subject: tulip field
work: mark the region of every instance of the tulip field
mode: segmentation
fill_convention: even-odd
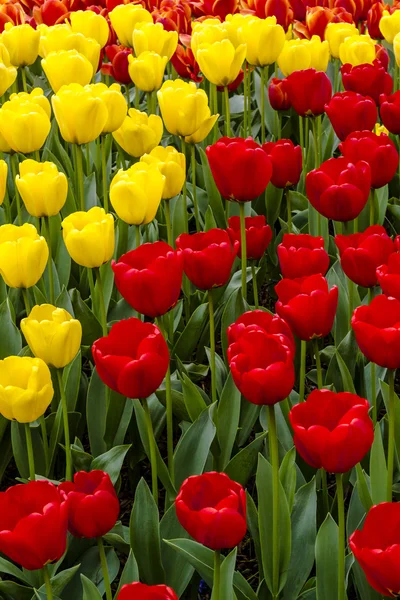
[[[377,600],[400,597],[400,382],[396,375],[400,360],[400,1],[368,0],[92,0],[2,0],[0,12],[0,600]]]

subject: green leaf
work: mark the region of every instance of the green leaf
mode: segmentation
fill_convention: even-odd
[[[176,551],[165,542],[168,540],[178,538],[189,539],[189,535],[179,522],[176,513],[175,505],[172,505],[166,512],[163,517],[160,524],[160,536],[163,541],[161,547],[162,562],[166,573],[166,584],[174,590],[179,597],[181,597],[188,585],[193,575],[194,567],[181,554],[177,555]]]
[[[297,480],[295,464],[296,454],[296,450],[294,446],[291,450],[286,453],[280,466],[279,473],[280,481],[285,492],[289,508],[289,512],[291,512],[293,505],[296,487],[296,478]]]
[[[370,474],[371,494],[373,505],[386,501],[387,471],[387,467],[381,432],[380,423],[377,423],[374,434],[374,441],[372,445],[370,456]]]
[[[216,223],[210,204],[207,208],[205,215],[205,220],[204,231],[208,231],[212,229],[217,227],[217,223]]]
[[[104,471],[109,475],[113,485],[115,485],[120,475],[120,473],[125,457],[131,446],[132,445],[122,445],[120,446],[115,446],[105,453],[98,456],[92,461],[91,470],[96,470],[96,469]]]
[[[223,561],[221,567],[221,571],[220,575],[221,577],[220,584],[220,600],[232,600],[233,594],[233,580],[235,569],[237,553],[237,548],[234,548],[229,554]]]
[[[104,454],[107,450],[104,438],[106,430],[107,409],[106,400],[106,387],[98,375],[96,368],[94,368],[87,393],[86,419],[91,452],[94,457]]]
[[[30,584],[30,580],[26,575],[23,570],[20,569],[12,563],[7,560],[7,559],[0,557],[0,573],[9,575],[25,583]]]
[[[181,378],[182,387],[184,400],[187,411],[192,422],[196,421],[196,420],[207,406],[199,390],[195,384],[184,374]]]
[[[356,395],[356,391],[354,386],[353,379],[343,359],[337,350],[336,355],[343,383],[343,387],[344,391],[350,392]]]
[[[246,485],[248,480],[254,474],[256,467],[258,455],[261,451],[268,432],[264,432],[256,437],[252,442],[237,453],[230,461],[224,470],[224,471],[230,478],[244,486]]]
[[[0,304],[0,329],[1,333],[0,342],[0,359],[3,359],[8,356],[13,355],[18,355],[22,348],[22,341],[21,334],[14,322],[13,316],[10,305],[9,299],[7,298]]]
[[[192,354],[196,347],[202,331],[206,322],[208,314],[208,303],[204,303],[197,307],[191,316],[184,330],[178,339],[173,350],[172,354],[177,354],[182,361],[189,361]]]
[[[315,549],[316,560],[317,600],[337,600],[338,596],[338,563],[337,559],[338,553],[338,526],[329,513],[320,528],[317,535]]]
[[[91,580],[86,577],[85,575],[81,574],[81,579],[83,591],[83,600],[101,600],[102,597],[98,589]]]
[[[82,345],[91,346],[94,341],[102,337],[102,329],[99,322],[91,310],[82,299],[78,290],[74,289],[69,291],[76,319],[77,319],[81,322],[82,328]]]
[[[362,504],[366,513],[372,508],[373,504],[369,488],[367,481],[365,472],[362,468],[360,464],[356,466],[357,476],[357,490]]]
[[[198,146],[202,166],[202,170],[206,189],[209,201],[209,205],[212,211],[218,227],[225,229],[227,225],[224,208],[219,192],[213,178],[205,152]]]
[[[395,443],[397,454],[400,458],[400,401],[399,397],[395,392],[394,397],[394,409],[395,431]],[[385,381],[379,380],[380,387],[385,405],[387,415],[389,412],[389,386]]]
[[[221,322],[221,339],[224,358],[226,355],[228,343],[227,338],[227,328],[233,323],[248,309],[248,305],[244,301],[241,288],[238,288],[230,297],[223,311]]]
[[[354,561],[352,568],[352,572],[358,592],[359,592],[359,598],[363,600],[381,600],[382,598],[381,594],[380,594],[371,588],[367,581],[364,573],[357,561]]]
[[[221,453],[219,458],[220,468],[224,470],[230,460],[238,429],[240,415],[241,395],[233,381],[231,373],[229,374],[222,392],[218,406],[217,427],[217,434]]]
[[[139,581],[139,572],[137,562],[131,549],[129,555],[124,567],[120,580],[117,593],[117,598],[119,592],[123,585],[128,584]]]

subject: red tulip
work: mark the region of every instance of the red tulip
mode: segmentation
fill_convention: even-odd
[[[190,3],[185,0],[161,0],[159,8],[152,11],[152,16],[155,23],[161,23],[166,31],[176,31],[180,34],[188,35],[191,31],[192,17],[192,11]]]
[[[282,243],[278,245],[277,252],[281,271],[284,278],[294,279],[319,273],[325,275],[329,266],[329,256],[324,247],[324,238],[317,236],[312,236],[308,234],[283,234]]]
[[[400,592],[400,572],[398,566],[400,558],[400,506],[399,502],[393,503],[385,502],[372,507],[367,514],[362,530],[356,530],[349,538],[350,549],[364,572],[371,587],[381,595],[388,597],[396,597]]]
[[[321,164],[319,168],[309,172],[306,177],[306,192],[311,205],[325,217],[338,221],[347,221],[352,220],[358,216],[367,203],[371,185],[371,168],[365,161],[359,161],[354,164],[350,162],[344,157],[330,159]]]
[[[200,68],[190,47],[185,47],[179,43],[175,52],[171,59],[172,64],[179,76],[185,79],[189,79],[195,82],[200,82],[204,79],[200,74]]]
[[[184,267],[184,271],[186,275],[193,284],[200,289],[205,290],[225,285],[230,278],[231,270],[239,248],[239,242],[236,241],[232,243],[227,231],[216,228],[205,232],[201,232],[194,234],[188,234],[184,233],[179,236],[176,241],[177,248],[182,250],[183,254]]]
[[[390,133],[398,135],[400,132],[400,90],[391,95],[387,95],[383,94],[380,97],[380,113],[383,125],[388,129]]]
[[[387,234],[385,228],[379,225],[374,225],[369,227],[362,233],[347,235],[336,235],[335,241],[340,253],[342,269],[350,280],[359,285],[365,287],[372,287],[378,284],[376,270],[376,268],[387,263],[390,255],[394,252],[394,244],[391,238]]]
[[[137,582],[122,586],[121,590],[116,600],[178,600],[178,598],[173,590],[165,585],[152,585],[152,586]]]
[[[275,314],[261,310],[252,310],[243,314],[231,325],[227,329],[228,344],[230,345],[239,340],[240,336],[245,332],[252,330],[261,330],[272,336],[276,336],[280,343],[288,347],[294,357],[296,347],[292,332],[289,326],[282,318]]]
[[[379,60],[375,60],[373,64],[363,64],[353,67],[349,64],[344,64],[341,68],[342,80],[345,90],[357,93],[363,96],[367,96],[372,98],[376,104],[379,104],[379,98],[381,94],[391,94],[393,86],[393,79],[387,72],[382,65]],[[358,129],[367,129],[367,126],[362,126]]]
[[[239,336],[236,341],[229,345],[227,353],[228,360],[233,379],[240,392],[248,401],[258,405],[273,405],[285,399],[291,393],[295,379],[293,360],[293,350],[285,344],[281,336],[268,334],[263,328],[247,327]]]
[[[291,103],[289,98],[288,89],[287,79],[272,78],[268,90],[268,95],[271,106],[274,110],[285,111],[291,109]]]
[[[384,39],[381,31],[379,25],[380,20],[383,14],[383,11],[388,9],[389,7],[381,2],[374,2],[368,12],[367,20],[367,24],[368,32],[371,37],[375,39]]]
[[[302,150],[301,146],[295,146],[291,140],[282,139],[275,142],[268,142],[263,145],[263,149],[269,157],[272,163],[272,172],[271,183],[278,188],[284,188],[296,185],[299,181],[302,169]]]
[[[388,297],[384,295],[378,295],[372,301],[369,306],[364,305],[356,308],[353,314],[351,322],[359,348],[369,361],[373,362],[383,367],[391,369],[396,369],[400,367],[400,301],[392,297]]]
[[[336,93],[325,107],[325,110],[331,122],[333,129],[340,140],[344,140],[351,132],[362,130],[372,130],[375,126],[378,115],[376,106],[373,100],[358,93],[349,91]]]
[[[40,569],[50,562],[58,561],[63,555],[66,549],[68,512],[66,503],[63,499],[56,486],[48,481],[31,481],[26,484],[20,484],[10,487],[4,492],[0,492],[0,552],[27,570],[35,570]]]
[[[293,16],[296,21],[304,21],[304,20],[306,16],[306,4],[308,4],[307,0],[290,0],[290,5],[293,12]]]
[[[261,147],[251,138],[232,138],[224,137],[212,145],[207,147],[206,152],[214,179],[219,191],[223,198],[243,202],[254,200],[265,191],[272,174],[272,163]]]
[[[342,7],[328,8],[329,7],[319,6],[308,6],[306,15],[305,16],[305,23],[300,22],[296,22],[293,29],[298,37],[305,39],[310,39],[315,35],[319,36],[321,40],[325,40],[325,31],[328,24],[341,22],[352,23],[353,21],[352,15]],[[302,22],[304,19],[300,19]]]
[[[332,94],[332,86],[330,81],[326,74],[311,68],[306,70],[296,71],[291,74],[287,77],[287,89],[290,102],[297,114],[301,116],[317,116],[324,113],[326,104],[330,101]]]
[[[269,225],[266,224],[266,220],[264,215],[257,215],[259,216],[245,218],[246,236],[246,249],[247,259],[252,260],[259,260],[264,254],[272,238],[272,231]],[[241,243],[240,222],[240,218],[236,216],[228,218],[228,227],[227,231],[232,243],[238,242],[239,244],[238,256],[241,258]]]
[[[60,0],[46,0],[40,7],[34,6],[32,12],[35,17],[36,21],[44,24],[48,26],[52,26],[63,21],[67,19],[69,15],[68,9],[64,2]]]
[[[61,483],[58,489],[62,492],[67,502],[68,512],[68,529],[75,537],[86,538],[93,538],[102,537],[114,527],[118,518],[120,507],[118,498],[110,478],[108,474],[100,470],[95,470],[88,472],[82,471],[75,473],[73,482],[68,481]]]
[[[368,414],[370,406],[368,401],[354,394],[346,392],[336,393],[325,389],[312,391],[306,401],[294,406],[289,413],[290,420],[294,433],[294,443],[299,454],[308,464],[317,469],[321,468],[332,473],[344,473],[348,471],[361,461],[370,449],[374,438],[373,423]]]
[[[389,54],[387,50],[381,45],[376,43],[375,48],[375,58],[380,61],[383,66],[386,70],[388,70],[389,64]]]
[[[329,292],[327,280],[320,274],[308,276],[297,279],[283,279],[274,287],[279,299],[276,304],[276,311],[289,325],[294,333],[299,339],[308,341],[316,337],[323,337],[329,334],[332,328],[338,301],[338,288],[334,285]]]
[[[400,300],[400,252],[394,252],[389,256],[387,264],[383,264],[378,267],[376,271],[376,274],[378,282],[381,287],[384,294],[388,295]]]
[[[203,16],[212,17],[217,17],[224,21],[227,15],[236,13],[238,10],[239,4],[238,0],[199,0],[191,2],[191,3],[195,16],[199,17]]]
[[[179,521],[186,531],[199,543],[214,550],[219,550],[225,548],[233,548],[241,542],[246,533],[247,528],[246,521],[246,493],[241,485],[231,480],[226,474],[217,472],[209,472],[196,476],[191,476],[183,482],[175,502],[176,513]]]
[[[116,287],[127,302],[138,312],[152,318],[159,317],[173,308],[176,304],[180,296],[183,273],[183,257],[181,251],[174,251],[172,247],[162,241],[151,243],[146,243],[123,255],[117,262],[112,261],[112,268],[114,272]]]
[[[105,75],[109,75],[115,79],[118,83],[125,84],[131,83],[131,79],[128,70],[128,57],[132,54],[132,50],[118,45],[114,44],[112,45],[106,46],[105,51],[110,63],[103,63],[101,67],[101,72]]]
[[[287,31],[290,25],[293,21],[293,11],[289,0],[254,0],[253,2],[256,14],[259,18],[264,19],[270,16],[275,16],[279,25],[280,25]]]
[[[136,318],[132,318],[125,320],[121,320],[113,325],[108,335],[97,340],[92,347],[92,351],[98,374],[104,383],[113,390],[129,398],[146,398],[157,390],[164,378],[168,368],[169,360],[169,354],[167,344],[159,329],[153,324],[143,322]]]

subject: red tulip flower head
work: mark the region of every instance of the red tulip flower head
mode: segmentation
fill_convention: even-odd
[[[271,16],[275,16],[277,20],[277,24],[281,25],[286,32],[293,21],[293,11],[289,0],[251,0],[252,7],[255,11],[257,16],[262,19]]]
[[[240,243],[236,241],[232,243],[227,231],[216,228],[205,232],[201,232],[194,234],[182,234],[177,238],[176,243],[177,248],[182,250],[184,263],[184,272],[192,283],[200,289],[205,290],[225,285],[229,280],[233,263],[237,254]]]
[[[389,132],[396,135],[400,134],[400,90],[391,95],[387,95],[383,94],[380,97],[380,114],[383,125],[387,128]]]
[[[68,508],[68,529],[75,537],[86,538],[93,538],[102,537],[114,527],[118,518],[120,507],[118,498],[110,478],[108,474],[100,470],[94,470],[89,472],[82,471],[75,473],[73,482],[68,481],[61,483],[58,489],[64,494]]]
[[[122,586],[121,590],[116,600],[178,600],[178,598],[173,590],[165,585],[148,585],[138,582],[133,583]]]
[[[384,294],[391,296],[400,301],[400,252],[395,252],[390,255],[386,264],[382,264],[377,268],[376,273],[378,283],[381,287]]]
[[[325,110],[325,105],[330,101],[332,94],[332,86],[328,76],[324,73],[311,68],[306,70],[295,71],[287,77],[287,84],[289,100],[297,114],[301,116],[317,116],[323,114]]]
[[[329,292],[327,280],[320,274],[310,276],[297,279],[283,279],[274,287],[279,299],[276,304],[276,311],[289,325],[296,336],[301,340],[308,341],[317,337],[323,337],[329,334],[332,328],[338,301],[338,288],[334,285]]]
[[[271,106],[274,110],[285,111],[291,109],[291,103],[289,98],[288,89],[287,79],[272,78],[268,90],[268,95]]]
[[[271,160],[273,169],[272,172],[271,183],[278,188],[284,188],[296,185],[299,181],[302,169],[302,148],[299,146],[295,146],[291,140],[282,139],[275,142],[264,143],[263,148]]]
[[[261,310],[251,310],[241,315],[233,324],[228,327],[227,332],[228,344],[230,345],[237,341],[244,332],[252,330],[261,330],[270,335],[275,336],[281,343],[289,348],[294,356],[296,348],[295,341],[291,330],[287,323],[282,318],[275,314]]]
[[[320,167],[309,172],[306,177],[306,191],[309,201],[319,213],[330,219],[344,222],[355,219],[364,208],[368,200],[371,184],[371,170],[369,164],[364,161],[359,161],[354,164],[350,162],[344,157],[330,159],[322,163]]]
[[[184,529],[199,543],[213,550],[220,550],[224,548],[233,548],[241,542],[246,533],[247,528],[246,521],[246,493],[241,485],[231,480],[226,474],[217,472],[209,472],[196,476],[192,476],[184,481],[176,498],[175,503],[177,518]]]
[[[218,189],[223,198],[241,202],[247,202],[255,199],[264,192],[270,180],[272,173],[272,163],[267,155],[260,146],[251,138],[233,138],[223,137],[214,144],[207,147],[206,151],[211,171]]]
[[[361,461],[370,449],[374,438],[373,424],[368,413],[370,406],[368,401],[354,394],[346,392],[337,393],[325,389],[312,391],[306,401],[296,405],[292,408],[289,415],[294,434],[294,443],[298,452],[307,463],[317,469],[321,468],[332,473],[344,473],[348,471]]]
[[[380,29],[379,24],[385,9],[386,11],[388,7],[383,3],[376,1],[378,2],[374,2],[368,12],[367,19],[367,24],[368,32],[371,37],[375,39],[383,39],[383,35]]]
[[[35,570],[43,568],[46,564],[59,560],[66,550],[68,512],[67,505],[56,486],[48,481],[42,480],[15,485],[0,493],[0,552],[27,570]]]
[[[400,573],[398,568],[400,551],[400,506],[399,502],[393,503],[385,502],[372,507],[367,514],[362,530],[356,530],[349,538],[350,549],[364,572],[371,587],[381,595],[389,597],[394,597],[400,594]]]
[[[246,252],[248,260],[259,260],[264,254],[272,238],[272,231],[269,225],[266,224],[266,220],[264,215],[259,215],[254,217],[245,217],[246,239]],[[232,243],[238,242],[239,244],[238,257],[241,258],[241,243],[240,222],[240,218],[236,216],[228,218],[228,227],[227,231]]]
[[[195,82],[200,82],[204,79],[200,74],[200,68],[190,47],[186,47],[180,44],[178,44],[175,52],[171,59],[171,63],[181,78],[191,80]]]
[[[373,64],[363,64],[353,67],[349,64],[344,64],[341,68],[342,79],[345,90],[351,92],[355,92],[363,96],[368,96],[373,99],[376,104],[379,104],[379,98],[381,94],[391,94],[393,86],[393,79],[383,66],[379,60],[375,60]],[[362,130],[367,127],[361,127]],[[383,6],[377,3],[376,5]]]
[[[157,390],[164,378],[169,364],[169,352],[166,342],[159,329],[153,324],[143,322],[135,317],[125,320],[121,320],[113,325],[108,335],[97,340],[92,347],[92,352],[98,374],[104,383],[113,390],[128,398],[137,399],[146,398]]]
[[[355,92],[337,92],[325,106],[325,110],[331,122],[333,129],[340,140],[344,140],[352,132],[362,130],[372,130],[375,126],[378,115],[375,103],[371,98],[363,96]]]
[[[385,368],[394,369],[400,368],[400,301],[394,298],[383,295],[378,295],[372,301],[369,306],[364,305],[356,308],[353,314],[351,322],[359,348],[369,361],[373,362]]]
[[[324,239],[319,236],[312,236],[308,234],[284,234],[281,244],[278,245],[277,252],[283,278],[293,279],[308,276],[319,273],[325,275],[329,267],[329,256],[324,247]]]
[[[122,84],[127,84],[131,82],[131,79],[128,70],[129,63],[128,58],[132,53],[132,50],[116,44],[113,44],[105,47],[105,52],[110,62],[102,64],[101,69],[102,74],[111,76],[118,82]]]

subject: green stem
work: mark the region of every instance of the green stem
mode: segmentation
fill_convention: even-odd
[[[333,60],[334,72],[334,80],[333,93],[336,93],[338,90],[339,67],[339,60],[338,58],[334,58]]]
[[[49,217],[43,217],[44,232],[47,242],[49,252],[48,261],[48,268],[50,295],[50,303],[54,305],[55,301],[54,277],[53,272],[53,267],[52,250],[51,241],[50,224]]]
[[[305,186],[306,165],[305,147],[304,136],[304,126],[303,117],[299,115],[299,132],[300,144],[302,152],[302,168],[303,180]]]
[[[23,90],[24,92],[28,93],[28,92],[25,67],[22,67],[21,70],[21,74]]]
[[[305,391],[305,380],[306,358],[306,341],[301,339],[301,347],[300,368],[299,391],[299,401],[300,403],[304,401]]]
[[[375,217],[375,196],[376,192],[374,188],[372,188],[371,191],[369,203],[370,211],[369,210],[370,220],[370,226],[374,225]]]
[[[354,309],[355,286],[354,282],[348,278],[348,282],[349,300],[349,325],[351,329],[351,321]]]
[[[170,363],[168,367],[165,380],[166,386],[166,411],[167,433],[167,444],[168,464],[171,480],[174,484],[174,454],[173,431],[173,407],[172,400],[171,377]],[[157,322],[157,323],[165,339],[169,338],[169,344],[172,349],[173,343],[172,335],[167,336],[167,332],[163,325],[161,317]],[[169,313],[165,316],[169,318]]]
[[[248,63],[246,63],[247,68],[248,88],[248,99],[247,108],[248,114],[247,119],[248,121],[249,135],[252,135],[252,109],[251,105],[252,93],[252,76],[250,67]]]
[[[49,446],[48,442],[47,431],[44,415],[42,415],[39,420],[40,420],[41,431],[42,435],[43,449],[44,451],[45,461],[46,477],[48,474],[50,465],[49,456]]]
[[[88,142],[85,147],[86,153],[86,172],[89,173],[90,173],[91,168],[90,167],[90,146]]]
[[[106,595],[106,600],[112,600],[113,597],[111,587],[109,574],[107,561],[103,541],[101,537],[97,537],[97,542],[99,553],[104,582]]]
[[[215,333],[215,329],[214,308],[213,304],[212,291],[208,290],[209,317],[210,325],[210,359],[211,377],[212,399],[213,403],[217,401],[216,380],[216,364]]]
[[[371,381],[371,389],[372,411],[372,417],[374,425],[375,426],[377,422],[377,405],[376,382],[376,367],[375,363],[371,362],[370,361]],[[374,296],[374,292],[373,288],[368,288],[368,303],[370,304],[372,301]]]
[[[170,201],[166,199],[164,205],[166,222],[167,234],[167,240],[169,245],[173,247],[174,247],[173,238],[170,210]]]
[[[152,483],[152,492],[154,500],[158,507],[158,481],[157,464],[156,445],[153,428],[152,422],[147,399],[142,399],[142,403],[144,411],[148,438],[149,447],[150,455],[151,473]]]
[[[13,153],[11,157],[11,162],[12,178],[13,178],[15,194],[17,209],[18,224],[21,226],[23,223],[22,216],[21,201],[18,189],[16,182],[17,170],[19,166],[18,156],[17,153]]]
[[[272,534],[272,558],[273,562],[272,569],[272,592],[273,598],[278,598],[280,573],[279,572],[279,558],[280,554],[279,539],[279,466],[278,443],[276,424],[275,409],[274,405],[268,405],[268,431],[270,454],[270,458],[272,466],[273,478],[273,486],[272,491],[273,495],[272,518],[273,527]]]
[[[83,154],[81,145],[77,144],[76,147],[76,167],[77,187],[78,191],[79,189],[80,209],[81,211],[85,211],[84,183],[83,170]]]
[[[240,223],[241,245],[241,264],[242,272],[241,276],[242,288],[242,294],[245,301],[247,297],[247,263],[246,240],[245,212],[245,206],[243,202],[239,202],[240,216]]]
[[[99,298],[100,314],[103,336],[106,336],[108,333],[107,320],[107,316],[104,299],[104,292],[103,285],[100,268],[96,268],[96,277],[97,283],[99,290]]]
[[[197,200],[196,177],[196,166],[195,149],[195,145],[191,144],[190,148],[191,156],[192,180],[192,186],[193,194],[192,192],[193,200],[194,210],[196,226],[196,232],[200,232],[200,225],[199,210]]]
[[[344,600],[345,596],[345,510],[344,503],[343,480],[343,474],[339,472],[336,476],[338,510],[339,541],[338,548],[338,600]]]
[[[130,106],[130,93],[129,84],[125,84],[125,88],[126,98],[128,110],[129,110]]]
[[[33,449],[31,432],[29,423],[24,423],[25,431],[27,451],[28,458],[29,472],[29,477],[31,481],[35,481],[35,471],[34,454]]]
[[[51,583],[49,574],[48,569],[48,565],[45,565],[42,570],[45,586],[46,592],[46,596],[47,600],[53,600],[53,595]]]
[[[251,266],[252,277],[253,287],[253,292],[255,309],[259,308],[258,287],[257,280],[257,276],[254,263]]]
[[[316,117],[312,118],[312,124],[314,141],[315,161],[315,168],[318,168],[320,164],[319,149],[318,137],[317,128],[317,122]]]
[[[388,415],[389,424],[388,439],[388,451],[387,466],[388,470],[387,481],[387,501],[392,502],[393,473],[394,467],[395,436],[395,419],[394,386],[395,370],[389,368],[388,372],[389,392]]]
[[[264,144],[265,142],[265,67],[261,67],[260,93],[260,102],[261,124],[261,143]]]
[[[214,570],[213,587],[212,600],[220,600],[220,590],[221,584],[220,586],[221,572],[221,554],[220,550],[214,550]]]
[[[93,272],[91,268],[88,268],[87,271],[89,284],[91,301],[92,308],[92,312],[95,312],[95,288],[93,276]]]
[[[136,85],[135,90],[135,96],[134,100],[135,104],[135,109],[139,110],[140,104],[140,90],[139,90]]]
[[[135,228],[135,247],[137,250],[141,244],[141,238],[140,225],[136,225]]]
[[[230,115],[229,96],[229,90],[227,86],[224,86],[224,96],[225,116],[226,137],[231,137]]]
[[[186,175],[185,178],[183,187],[182,192],[182,198],[184,211],[184,233],[188,233],[189,230],[188,225],[187,201],[186,199],[187,197],[187,192]],[[183,153],[186,159],[186,144],[184,139],[182,136],[181,141],[181,149],[182,155]]]
[[[244,71],[243,88],[244,92],[244,96],[243,125],[243,132],[245,139],[247,136],[248,127],[247,118],[247,111],[248,91],[246,70],[246,64],[245,62]]]
[[[22,288],[22,292],[25,308],[26,312],[26,316],[28,316],[30,313],[30,309],[31,311],[30,305],[28,293],[26,288]]]
[[[320,468],[321,483],[323,498],[323,502],[324,512],[326,516],[329,512],[330,508],[329,507],[329,496],[327,482],[327,474],[325,470]]]
[[[109,209],[108,194],[107,171],[106,143],[107,135],[105,135],[100,138],[101,150],[102,177],[103,197],[103,203],[104,209],[107,213]]]
[[[62,378],[62,370],[57,368],[57,378],[62,407],[65,443],[66,461],[66,481],[72,481],[72,461],[70,441],[70,437],[68,415],[68,411],[67,400],[64,386]]]
[[[283,192],[285,199],[286,197],[287,211],[287,222],[288,234],[292,233],[292,216],[291,201],[289,189],[288,191],[287,188],[284,188]]]
[[[317,379],[318,389],[322,389],[323,385],[323,381],[321,363],[319,351],[317,338],[314,338],[313,342],[314,352],[317,370]]]

